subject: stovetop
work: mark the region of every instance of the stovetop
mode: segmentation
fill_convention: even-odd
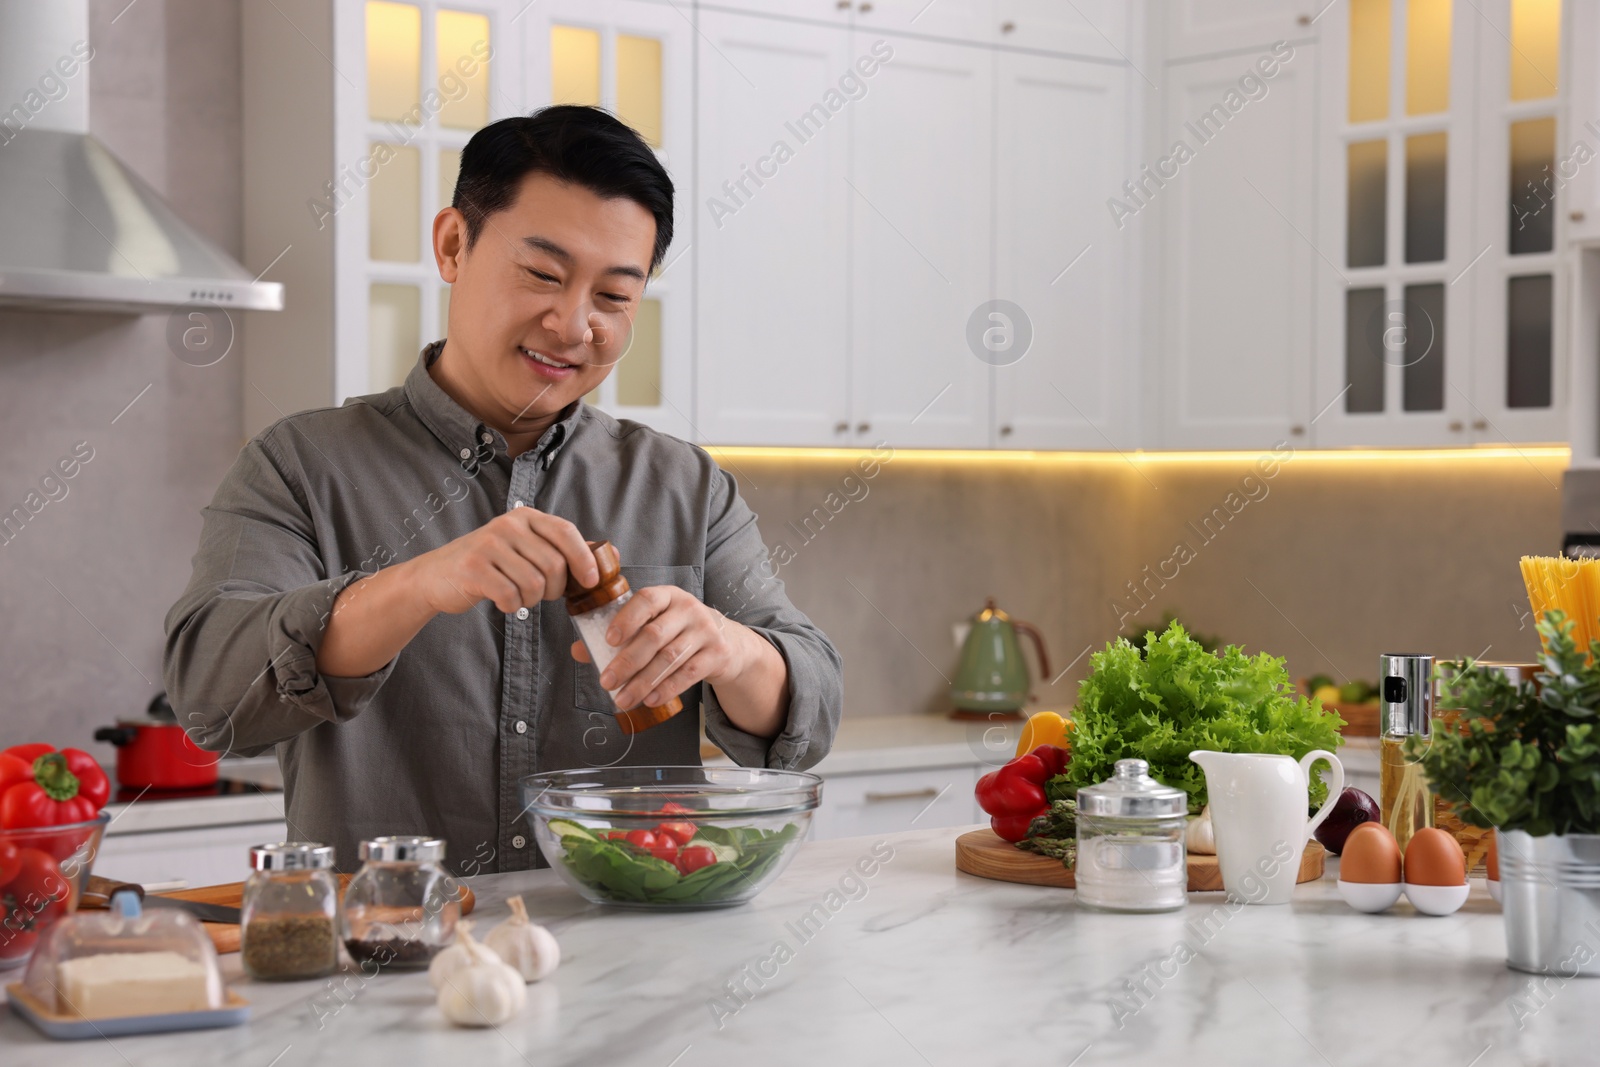
[[[274,784],[240,778],[231,778],[224,776],[211,785],[196,788],[176,790],[138,789],[120,786],[115,789],[111,799],[112,803],[127,803],[138,799],[140,803],[165,800],[188,800],[221,796],[282,794],[282,788]]]

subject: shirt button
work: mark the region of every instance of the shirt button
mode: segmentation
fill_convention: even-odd
[[[529,616],[529,609],[525,607],[518,609],[514,616],[519,620],[526,620]]]
[[[493,442],[493,435],[488,432],[481,433],[481,441],[486,444]]]
[[[470,449],[464,448],[459,451],[460,458],[465,459],[471,458],[472,452]]]
[[[520,508],[526,506],[522,500],[515,500],[513,507],[516,508]]]
[[[525,721],[518,720],[514,725],[515,731],[519,734],[525,734],[527,731],[527,725]]]
[[[526,844],[526,839],[521,835],[515,835],[511,841],[513,848],[520,849],[524,848]]]

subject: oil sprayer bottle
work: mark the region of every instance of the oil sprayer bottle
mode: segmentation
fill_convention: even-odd
[[[619,650],[607,642],[606,633],[614,617],[633,595],[627,579],[620,574],[620,558],[617,549],[608,541],[589,541],[588,545],[594,554],[599,572],[598,585],[586,589],[570,576],[565,591],[566,606],[598,673],[603,673]],[[624,734],[635,734],[666,721],[684,709],[681,700],[675,695],[665,704],[658,707],[641,706],[616,712],[620,728]],[[617,689],[610,692],[614,702]]]
[[[1403,851],[1416,830],[1434,826],[1434,801],[1421,763],[1405,755],[1404,747],[1409,737],[1418,736],[1425,743],[1431,738],[1434,696],[1432,655],[1384,653],[1380,658],[1380,817]]]

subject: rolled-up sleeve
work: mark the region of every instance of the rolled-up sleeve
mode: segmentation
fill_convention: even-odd
[[[728,717],[710,684],[701,687],[706,736],[740,765],[802,770],[817,764],[829,751],[839,724],[843,701],[842,658],[826,635],[789,601],[757,526],[756,517],[739,494],[732,475],[718,469],[710,501],[705,571],[705,602],[769,640],[784,658],[788,674],[789,702],[786,723],[776,738],[762,738],[740,729]]]
[[[189,586],[165,618],[164,678],[171,704],[192,738],[203,748],[251,756],[322,723],[346,721],[363,711],[391,673],[395,660],[365,678],[340,678],[319,674],[315,661],[336,597],[347,585],[374,572],[357,570],[328,575],[303,492],[297,492],[291,466],[272,448],[270,432],[246,445],[203,513],[204,524]]]

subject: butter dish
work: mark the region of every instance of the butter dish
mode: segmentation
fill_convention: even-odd
[[[6,987],[11,1007],[49,1037],[70,1039],[234,1026],[248,1019],[249,1003],[225,989],[213,944],[196,918],[177,910],[144,911],[135,892],[119,892],[113,898],[111,912],[80,913],[64,918],[44,934],[21,981]]]

